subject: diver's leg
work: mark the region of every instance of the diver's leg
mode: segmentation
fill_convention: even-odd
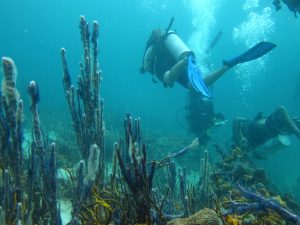
[[[220,68],[208,75],[203,78],[204,81],[207,86],[210,86],[211,85],[216,81],[223,75],[224,75],[227,70],[229,70],[230,67],[226,65],[224,65],[224,66]]]
[[[186,63],[187,63],[186,59],[181,59],[183,60],[178,61],[172,68],[163,75],[163,79],[167,86],[172,87],[179,76],[179,75],[183,73],[183,72],[186,67]]]
[[[286,127],[288,129],[293,133],[300,139],[300,131],[294,122],[289,115],[285,107],[281,106],[277,108],[274,113],[277,115]]]

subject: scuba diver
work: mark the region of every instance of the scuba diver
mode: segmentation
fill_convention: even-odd
[[[188,124],[188,128],[189,132],[195,134],[201,144],[207,143],[210,139],[208,131],[211,127],[216,126],[224,125],[227,121],[224,116],[220,113],[215,113],[214,108],[213,102],[211,98],[204,97],[196,92],[190,91],[188,94],[187,114],[186,117]]]
[[[262,112],[259,112],[254,119],[248,119],[239,117],[235,118],[232,124],[232,140],[235,146],[239,147],[243,150],[248,151],[252,151],[257,158],[263,158],[272,152],[279,150],[279,148],[289,146],[290,142],[288,135],[293,134],[297,136],[300,140],[300,119],[296,117],[291,119],[285,107],[281,106],[276,109],[270,114],[266,118]]]
[[[164,87],[173,87],[174,83],[177,82],[187,89],[200,93],[204,96],[211,97],[211,94],[208,88],[210,86],[224,74],[228,70],[238,64],[254,60],[264,55],[273,49],[276,45],[269,42],[261,42],[242,54],[232,59],[223,61],[223,66],[208,75],[203,77],[196,63],[195,54],[187,46],[175,32],[170,30],[173,20],[173,17],[168,27],[165,31],[158,29],[154,29],[146,45],[141,68],[139,72],[143,73],[148,72],[155,76],[163,83]]]
[[[294,12],[294,16],[297,17],[297,13],[300,13],[300,0],[282,0],[283,4],[284,2],[288,7],[290,11]],[[281,1],[279,0],[274,0],[273,3],[273,4],[275,7],[276,11],[280,10],[282,8],[281,5]]]

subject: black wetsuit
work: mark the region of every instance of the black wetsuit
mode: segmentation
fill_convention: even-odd
[[[248,140],[250,146],[254,149],[268,140],[278,135],[284,131],[284,125],[280,119],[276,114],[277,113],[272,113],[266,118],[257,117],[252,120],[249,120],[244,123],[243,124],[241,128],[242,135]],[[265,120],[265,121],[261,123],[259,121],[261,120]]]
[[[161,44],[160,44],[152,46],[154,47],[155,55],[155,61],[153,67],[153,75],[157,76],[160,81],[163,82],[163,83],[165,87],[167,86],[164,81],[163,78],[164,73],[169,70],[176,64],[176,62],[171,55],[162,42]]]
[[[204,97],[198,93],[194,92],[190,92],[189,95],[189,101],[188,105],[187,110],[188,115],[187,116],[189,127],[190,132],[191,132],[196,135],[201,143],[205,143],[210,139],[207,133],[207,130],[214,124],[214,120],[217,116],[214,112],[214,106],[212,100]],[[224,120],[224,118],[220,113],[220,119]]]

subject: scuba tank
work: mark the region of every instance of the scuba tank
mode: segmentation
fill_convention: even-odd
[[[164,46],[170,54],[173,59],[177,62],[186,56],[191,54],[194,55],[194,54],[181,39],[175,32],[170,30],[171,27],[174,21],[174,17],[172,17],[170,22],[168,26],[165,30],[164,32],[159,32],[160,30],[159,29],[155,30],[152,31],[152,34],[148,41],[145,49],[141,67],[140,70],[141,73],[145,73],[147,71],[153,74],[155,73],[156,57],[157,59],[156,54],[160,54],[156,50],[156,46],[162,47],[162,46],[159,45],[164,45]]]
[[[275,136],[275,137],[270,139],[256,148],[254,151],[255,156],[258,158],[264,158],[270,154],[280,150],[291,145],[291,141],[289,136],[280,134],[280,135]]]
[[[166,37],[164,42],[165,46],[168,50],[174,59],[174,60],[178,61],[182,59],[184,57],[190,54],[194,54],[181,39],[174,31],[169,31],[166,33]]]

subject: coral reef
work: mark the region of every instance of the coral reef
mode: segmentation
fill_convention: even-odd
[[[68,224],[73,225],[98,224],[155,224],[160,225],[171,224],[250,224],[300,224],[299,205],[291,196],[281,195],[268,178],[264,169],[256,167],[247,149],[235,148],[225,150],[218,144],[212,145],[221,157],[217,161],[210,145],[207,149],[195,148],[201,151],[190,151],[199,145],[197,139],[190,144],[184,139],[161,137],[146,137],[150,147],[142,140],[141,118],[134,119],[128,112],[124,120],[124,138],[112,133],[111,137],[118,137],[119,141],[114,144],[114,155],[111,163],[104,159],[104,136],[105,130],[103,114],[103,100],[100,96],[100,88],[101,72],[98,64],[98,48],[99,22],[93,22],[92,34],[85,18],[81,15],[79,25],[83,50],[83,61],[80,65],[80,75],[77,82],[78,87],[73,86],[66,59],[66,49],[61,50],[64,90],[71,117],[76,143],[69,143],[68,135],[55,137],[58,143],[53,143],[42,130],[38,108],[40,99],[39,88],[35,81],[29,82],[28,91],[31,102],[29,107],[32,118],[32,138],[27,138],[28,145],[23,145],[23,103],[16,89],[16,70],[13,59],[2,57],[3,76],[0,106],[0,170],[2,177],[0,181],[0,224],[28,224],[57,225],[62,224],[61,213],[61,206],[71,208]],[[192,177],[188,167],[180,166],[177,161],[186,157],[193,157],[193,164],[197,168]],[[75,166],[74,159],[68,158],[69,149],[78,150],[81,158]],[[180,150],[169,154],[167,152],[175,146],[181,146]],[[150,155],[151,151],[158,151],[161,147],[166,150]],[[57,149],[62,149],[60,156]]]

